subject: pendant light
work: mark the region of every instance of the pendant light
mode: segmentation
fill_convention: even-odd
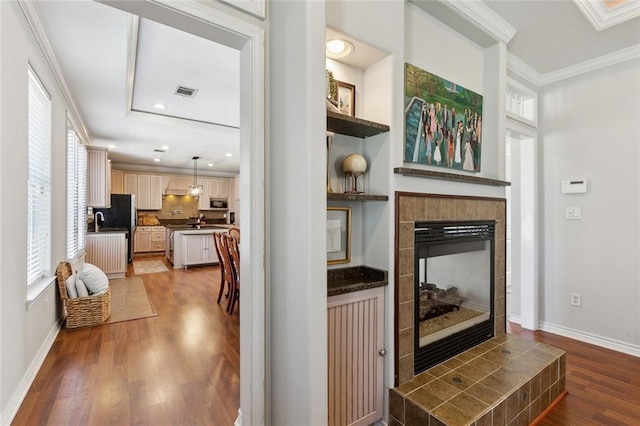
[[[197,178],[197,160],[201,157],[195,156],[192,158],[194,161],[194,181],[193,185],[189,186],[188,190],[188,194],[191,196],[199,196],[203,194],[203,187],[202,185],[198,185]]]

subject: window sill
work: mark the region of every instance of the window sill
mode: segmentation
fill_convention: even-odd
[[[56,276],[42,278],[38,283],[34,284],[28,288],[26,304],[26,309],[30,310],[33,305],[37,303],[44,293],[52,286],[56,279]]]

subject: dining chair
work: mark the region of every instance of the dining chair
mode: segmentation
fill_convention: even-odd
[[[229,314],[233,314],[234,309],[239,300],[240,290],[240,259],[238,243],[239,243],[238,239],[234,236],[228,233],[226,236],[228,251],[230,255],[233,275],[233,283],[231,288],[231,292],[227,310]]]
[[[213,236],[215,249],[219,260],[221,277],[220,288],[217,300],[218,305],[220,302],[226,286],[227,288],[227,298],[232,293],[233,287],[233,280],[234,280],[230,257],[229,256],[229,251],[227,244],[226,235],[214,231]]]
[[[237,239],[237,243],[239,246],[240,242],[240,228],[236,227],[233,227],[229,229],[228,234],[235,237]]]

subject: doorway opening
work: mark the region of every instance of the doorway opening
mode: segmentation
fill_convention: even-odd
[[[506,189],[505,196],[507,200],[507,232],[506,239],[507,261],[506,281],[507,291],[507,314],[510,321],[520,323],[522,327],[533,330],[537,329],[538,318],[537,249],[537,147],[535,130],[514,124],[507,129],[506,144],[506,178],[512,185]]]

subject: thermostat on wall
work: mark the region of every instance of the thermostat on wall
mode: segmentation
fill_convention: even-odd
[[[568,180],[562,181],[562,194],[573,193],[587,193],[587,182],[585,178],[581,180]]]

